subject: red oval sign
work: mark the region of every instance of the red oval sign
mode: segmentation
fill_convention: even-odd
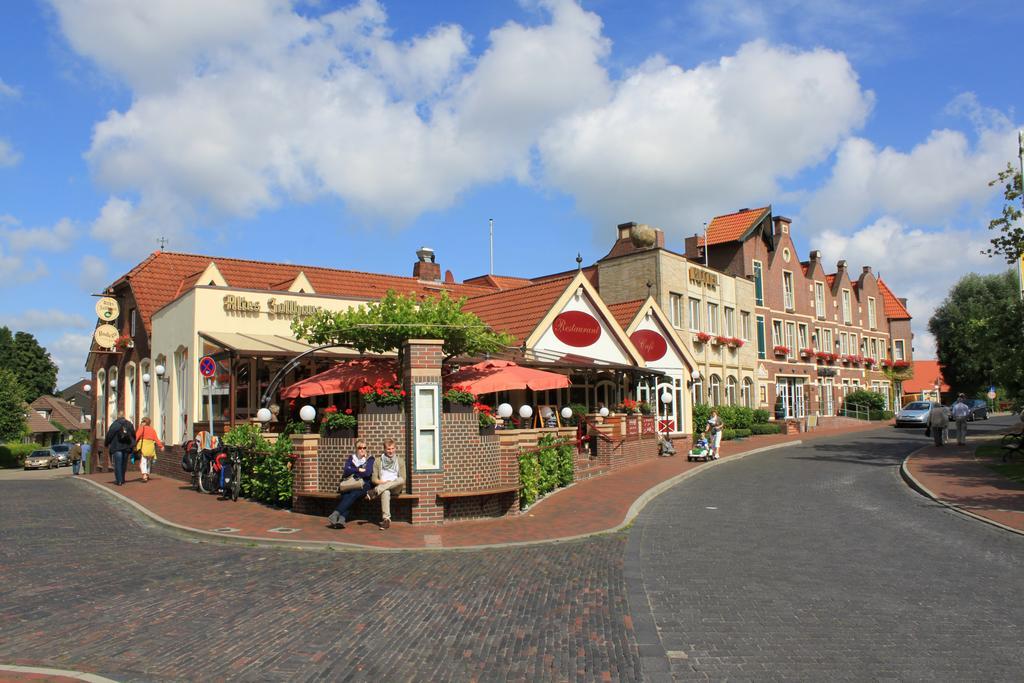
[[[593,316],[581,311],[567,311],[557,315],[551,327],[557,339],[570,346],[577,347],[587,347],[596,342],[601,337],[601,328],[599,323]]]
[[[663,336],[656,332],[651,330],[637,330],[629,337],[645,360],[651,362],[661,359],[667,353],[667,343]]]

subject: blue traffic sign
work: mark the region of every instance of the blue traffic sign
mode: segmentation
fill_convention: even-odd
[[[203,377],[210,378],[214,376],[216,372],[216,363],[211,356],[203,356],[199,362],[199,369],[200,373]]]

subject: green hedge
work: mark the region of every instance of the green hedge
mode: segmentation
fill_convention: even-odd
[[[756,423],[752,426],[751,430],[754,435],[762,435],[782,433],[783,429],[782,425],[771,423]]]
[[[894,412],[887,410],[871,410],[870,412],[869,419],[872,421],[882,421],[892,419],[894,416]]]
[[[766,409],[755,409],[753,412],[753,420],[754,424],[769,424],[771,416],[770,412]]]
[[[293,447],[291,440],[282,434],[273,445],[269,443],[261,436],[259,425],[247,424],[238,426],[228,432],[223,439],[226,444],[245,447],[246,451],[242,458],[242,495],[251,499],[276,505],[290,505],[292,497],[293,479],[292,465],[293,459],[291,455]]]
[[[538,442],[538,450],[519,455],[520,485],[520,504],[524,508],[532,504],[541,496],[555,489],[572,483],[574,477],[573,462],[573,445],[569,441],[559,440],[552,434],[546,434]]]
[[[22,467],[26,456],[34,450],[41,448],[38,444],[32,443],[26,444],[17,443],[0,445],[0,468],[18,468]]]
[[[731,440],[741,438],[746,438],[752,436],[752,429],[743,428],[745,429],[723,429],[722,436],[722,440]]]

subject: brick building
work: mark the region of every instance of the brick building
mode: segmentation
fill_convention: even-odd
[[[706,259],[711,268],[753,282],[756,316],[755,324],[759,404],[774,409],[777,417],[802,418],[808,415],[833,415],[841,406],[842,397],[855,388],[869,388],[883,393],[891,405],[900,405],[900,386],[891,369],[906,367],[912,360],[912,334],[906,300],[897,298],[885,283],[866,266],[851,274],[846,261],[841,259],[831,273],[821,261],[820,251],[812,251],[807,261],[800,261],[791,235],[791,219],[772,215],[771,206],[718,216],[708,226],[706,237],[697,235],[686,239],[686,254],[691,259]]]

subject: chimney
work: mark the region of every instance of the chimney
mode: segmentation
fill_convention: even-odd
[[[862,270],[862,274],[867,275],[872,273],[872,268],[869,266],[863,266]]]
[[[812,264],[820,261],[821,257],[821,250],[812,250],[809,254],[809,260]]]
[[[630,222],[622,223],[617,226],[617,240],[629,239],[630,229],[637,225],[637,222]]]
[[[839,260],[837,264],[837,278],[841,277],[842,274],[846,272],[847,268],[847,260]]]
[[[897,299],[901,304],[905,309],[907,306],[907,298],[903,298],[899,297]]]
[[[664,248],[665,242],[664,234],[661,229],[644,224],[639,224],[633,221],[617,225],[617,239],[607,257],[613,257],[654,248]]]
[[[775,235],[782,234],[787,234],[790,232],[790,228],[792,221],[790,218],[783,216],[777,216],[773,216],[774,232]]]
[[[435,261],[435,254],[432,248],[423,246],[416,253],[418,260],[414,265],[413,272],[413,276],[422,281],[430,281],[439,282],[441,279],[441,270],[439,265]]]

